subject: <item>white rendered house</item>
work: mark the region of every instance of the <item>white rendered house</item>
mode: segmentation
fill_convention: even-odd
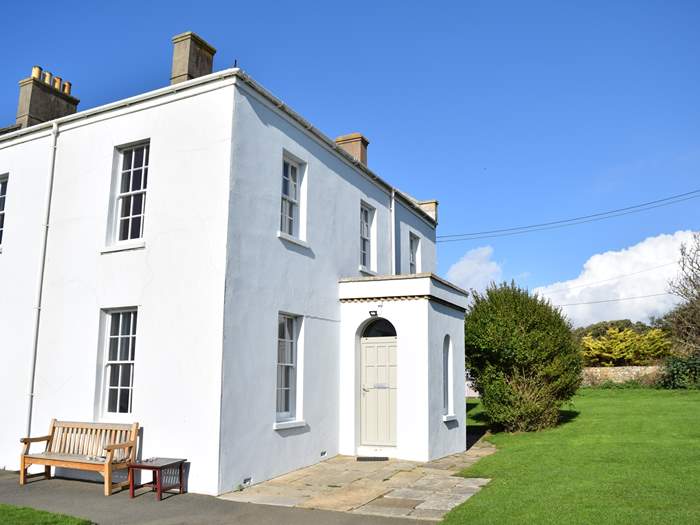
[[[463,319],[467,294],[434,274],[437,202],[420,202],[392,187],[367,168],[366,139],[357,133],[332,141],[239,69],[210,72],[215,50],[191,32],[175,37],[171,86],[79,113],[69,84],[37,68],[21,83],[17,125],[0,131],[0,419],[0,468],[18,469],[20,436],[45,434],[51,419],[141,423],[140,456],[186,457],[190,461],[189,490],[217,495],[248,483],[257,483],[338,454],[393,457],[424,461],[465,450]]]

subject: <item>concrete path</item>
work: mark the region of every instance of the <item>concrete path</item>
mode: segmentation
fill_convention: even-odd
[[[102,525],[154,524],[159,525],[192,524],[279,525],[406,525],[405,520],[355,515],[337,512],[256,505],[223,500],[215,497],[192,494],[166,496],[162,502],[156,502],[153,493],[143,488],[133,500],[129,498],[127,490],[106,498],[102,494],[102,485],[88,482],[58,479],[46,480],[37,477],[24,487],[18,486],[18,474],[0,470],[0,502],[20,506],[24,506],[86,518]]]
[[[359,462],[354,457],[338,456],[323,462],[282,476],[246,489],[219,496],[223,500],[298,508],[330,510],[366,515],[409,518],[421,520],[439,521],[449,510],[462,503],[481,489],[490,480],[478,478],[463,478],[454,475],[484,456],[495,452],[493,445],[481,440],[464,453],[451,456],[427,463],[421,463],[398,460]]]

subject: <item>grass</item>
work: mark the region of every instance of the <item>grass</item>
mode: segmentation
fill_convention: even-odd
[[[26,507],[17,507],[0,503],[0,523],[10,525],[88,525],[92,522],[86,520],[60,514],[55,514]]]
[[[564,422],[556,428],[541,432],[513,434],[499,433],[487,438],[499,448],[497,453],[482,459],[461,474],[471,477],[485,477],[493,479],[482,491],[449,513],[444,520],[444,524],[505,524],[512,523],[563,524],[664,524],[700,524],[700,391],[672,391],[648,389],[583,389],[574,397],[571,408],[563,413]],[[478,403],[468,403],[468,424],[477,432],[485,427],[485,419]]]

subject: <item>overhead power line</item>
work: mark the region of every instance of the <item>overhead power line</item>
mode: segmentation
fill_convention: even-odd
[[[576,303],[554,305],[560,307],[564,307],[586,305],[617,302],[625,301],[642,299],[661,296],[668,295],[675,295],[669,292],[662,292],[664,293],[659,293],[640,296],[632,297],[592,301]]]
[[[560,293],[575,289],[585,288],[597,285],[603,283],[621,279],[632,276],[669,266],[680,264],[676,261],[673,261],[657,266],[626,274],[624,274],[609,278],[578,285],[563,287],[565,286],[559,287],[553,290],[548,290],[547,295]]]
[[[509,236],[539,231],[562,228],[587,223],[599,221],[672,205],[693,199],[700,198],[700,189],[627,207],[571,218],[523,226],[449,235],[437,236],[437,243],[453,242]]]

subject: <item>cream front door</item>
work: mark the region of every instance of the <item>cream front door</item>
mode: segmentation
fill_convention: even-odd
[[[361,445],[386,446],[396,446],[396,387],[397,383],[396,346],[396,336],[391,337],[370,337],[361,339],[361,383],[360,387],[361,405]]]

